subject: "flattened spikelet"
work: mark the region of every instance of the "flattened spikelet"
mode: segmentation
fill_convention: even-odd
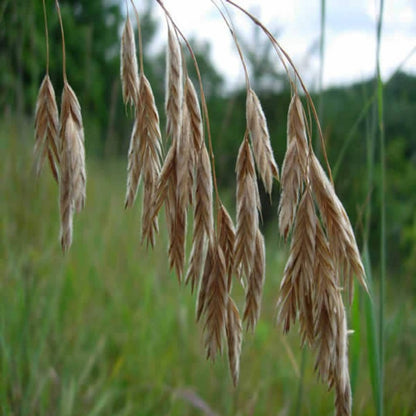
[[[313,279],[313,270],[315,254],[315,241],[316,219],[312,196],[308,188],[301,199],[298,210],[291,243],[289,258],[285,268],[278,303],[279,310],[278,315],[278,319],[282,324],[285,333],[289,330],[296,317],[296,310],[299,310],[300,328],[303,342],[307,341],[311,344],[313,342],[314,324],[312,305],[313,296],[311,287]]]
[[[311,162],[311,176],[313,188],[322,218],[326,227],[331,251],[335,253],[338,264],[343,266],[344,278],[347,287],[352,288],[352,273],[354,273],[362,286],[367,290],[364,269],[351,225],[348,217],[330,182],[315,155],[312,155]],[[352,295],[352,291],[350,291],[350,296]]]
[[[81,110],[78,100],[74,92],[67,82],[65,82],[62,95],[60,129],[61,155],[60,200],[61,222],[61,244],[64,251],[68,250],[72,241],[72,217],[74,208],[78,212],[85,206],[86,190],[86,175],[85,164],[84,133],[82,121]]]
[[[152,212],[152,219],[157,216],[164,202],[168,201],[169,197],[169,189],[173,187],[173,191],[175,195],[176,169],[176,147],[172,145],[169,150],[164,161],[158,180],[157,185]]]
[[[169,237],[169,249],[168,251],[170,264],[170,268],[175,270],[179,283],[182,279],[184,267],[185,259],[185,242],[187,218],[186,214],[186,210],[176,204],[174,208],[174,215],[171,221],[171,231]]]
[[[257,168],[263,181],[266,191],[270,196],[272,189],[272,182],[274,176],[278,181],[279,177],[278,168],[274,158],[273,151],[271,146],[270,139],[265,116],[262,109],[259,99],[253,90],[249,89],[246,102],[246,111],[247,127],[250,132],[254,155],[256,162]]]
[[[258,195],[257,183],[255,178],[254,163],[250,147],[247,139],[244,139],[238,154],[236,169],[237,175],[237,193],[236,197],[237,213],[237,226],[234,253],[235,267],[237,271],[241,266],[246,277],[250,275],[251,269],[253,264],[256,234],[258,227],[258,215],[257,210],[258,206],[257,193]]]
[[[159,117],[150,83],[143,73],[140,77],[139,100],[137,107],[137,118],[138,142],[135,146],[139,147],[137,157],[138,161],[138,165],[136,174],[142,174],[144,188],[142,216],[142,242],[145,238],[153,247],[154,243],[154,237],[158,230],[158,226],[157,217],[152,217],[152,213],[158,177],[161,169],[161,134],[159,124]],[[138,186],[134,182],[133,189],[136,185],[136,192]],[[132,204],[131,197],[128,203]]]
[[[58,148],[58,141],[59,119],[54,89],[48,74],[46,74],[41,84],[38,95],[36,104],[35,121],[35,134],[34,157],[35,169],[36,175],[39,175],[46,157],[48,157],[49,164],[54,178],[58,183],[59,156]]]
[[[246,299],[243,319],[247,324],[247,329],[254,331],[258,319],[260,314],[263,287],[265,276],[265,254],[264,239],[259,229],[257,231],[256,236],[255,247],[254,264],[248,279],[248,283],[246,293]]]
[[[297,207],[302,183],[302,173],[299,167],[297,155],[297,150],[296,141],[292,139],[287,149],[283,163],[281,181],[281,185],[282,187],[279,204],[279,227],[280,233],[286,240],[291,230],[295,217]]]
[[[214,256],[213,261],[213,266],[209,278],[206,292],[204,312],[205,316],[204,333],[206,353],[208,359],[214,360],[218,352],[222,353],[222,337],[225,333],[225,329],[227,312],[227,283],[225,263],[222,251],[217,243],[213,252]]]
[[[240,317],[238,309],[231,297],[228,297],[227,308],[227,318],[226,331],[228,351],[228,359],[231,376],[233,381],[234,387],[236,387],[238,383],[239,375],[240,359],[242,339],[242,326]]]
[[[227,276],[228,280],[228,294],[231,290],[231,283],[232,275],[234,271],[234,257],[235,235],[235,230],[234,225],[231,218],[224,205],[221,205],[219,210],[218,217],[218,242],[223,252],[226,265]]]
[[[177,151],[177,188],[176,188],[178,203],[185,210],[192,201],[192,188],[195,160],[191,140],[191,124],[190,115],[186,105],[184,105],[181,131],[181,135],[176,139]]]
[[[122,86],[123,102],[127,105],[137,105],[139,90],[138,68],[134,32],[128,15],[123,30],[121,42],[121,53],[120,70]]]
[[[206,148],[204,144],[199,154],[199,157],[196,176],[195,201],[194,215],[193,236],[192,248],[189,267],[186,279],[186,282],[190,281],[192,291],[197,284],[203,266],[204,256],[204,243],[207,237],[213,236],[214,231],[213,220],[212,185],[211,169],[209,156]]]
[[[208,246],[206,258],[204,266],[204,269],[198,294],[197,307],[196,320],[199,321],[205,309],[206,302],[210,277],[212,273],[214,267],[215,255],[214,249],[215,250],[213,241],[210,239]]]
[[[168,30],[167,66],[166,67],[167,72],[166,77],[167,82],[166,91],[165,109],[166,111],[166,132],[168,137],[175,138],[179,136],[181,129],[182,88],[182,69],[180,47],[176,36],[169,25]]]
[[[329,383],[334,370],[333,370],[336,357],[335,351],[337,331],[337,319],[335,313],[337,306],[342,300],[335,282],[336,281],[334,264],[325,235],[319,222],[317,222],[316,228],[315,251],[314,277],[316,284],[316,290],[314,306],[315,324],[314,330],[316,342],[317,354],[315,364],[315,369],[318,373],[318,377],[323,381]]]
[[[61,159],[60,192],[60,212],[61,228],[60,232],[61,238],[61,245],[64,252],[66,252],[70,247],[72,243],[74,203],[73,177],[72,179],[73,166],[75,162],[74,158],[73,149],[74,143],[76,146],[76,138],[73,132],[75,128],[72,118],[69,118],[66,123],[66,137],[63,137],[61,148]]]
[[[153,211],[153,206],[154,202],[156,185],[157,181],[157,176],[156,172],[150,169],[151,170],[147,170],[143,176],[143,184],[144,186],[142,210],[142,237],[141,239],[142,243],[146,239],[147,243],[153,247],[155,243],[155,236],[159,230],[158,225],[158,221],[157,217],[152,217]]]
[[[298,95],[294,94],[292,97],[288,112],[287,141],[288,148],[291,141],[295,140],[297,147],[297,155],[300,168],[304,175],[307,175],[308,152],[308,141],[304,118],[303,114],[304,114],[302,103]]]
[[[200,108],[197,94],[191,80],[188,75],[185,82],[185,98],[188,111],[190,115],[192,144],[195,152],[198,152],[202,145],[203,141],[203,130],[201,112]]]
[[[139,123],[138,118],[136,117],[131,135],[128,153],[127,178],[127,185],[125,201],[125,208],[129,208],[133,205],[136,198],[138,188],[139,184],[142,165],[141,166],[140,153],[140,146]]]

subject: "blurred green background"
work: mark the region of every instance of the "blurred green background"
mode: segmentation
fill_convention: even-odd
[[[163,221],[155,249],[147,250],[140,245],[140,207],[124,212],[126,157],[133,117],[122,104],[119,74],[119,40],[124,17],[117,3],[103,0],[61,1],[66,38],[68,78],[82,106],[85,128],[88,176],[86,209],[75,218],[74,241],[69,254],[63,257],[59,244],[58,188],[46,168],[38,181],[32,171],[33,119],[37,91],[45,72],[45,39],[41,1],[0,1],[0,414],[8,415],[329,415],[333,413],[333,393],[315,379],[313,351],[302,351],[296,329],[284,337],[276,322],[275,305],[288,249],[278,237],[277,212],[279,185],[274,188],[272,202],[263,194],[263,225],[267,248],[267,272],[261,319],[255,333],[244,336],[239,387],[233,388],[224,355],[213,364],[205,360],[200,325],[195,325],[195,297],[187,287],[180,287],[167,265],[167,237]],[[389,415],[414,415],[416,411],[416,195],[416,78],[398,71],[384,83],[384,123],[386,158],[386,231],[384,240],[387,250],[385,301],[380,305],[378,294],[380,270],[380,184],[381,172],[375,80],[314,93],[320,112],[330,163],[333,169],[336,188],[355,229],[359,246],[369,248],[364,257],[372,277],[371,298],[358,289],[349,313],[349,327],[355,331],[350,338],[350,366],[355,415],[381,414],[378,396],[383,379],[377,366],[377,334],[379,307],[384,310],[384,414]],[[222,193],[230,211],[234,212],[235,159],[245,128],[245,89],[228,90],[209,55],[210,44],[192,43],[199,60],[210,113],[217,172]],[[273,64],[275,57],[266,49],[259,48],[263,59],[245,44],[253,82],[265,110],[277,162],[281,165],[286,145],[286,118],[290,94]],[[154,53],[150,49],[159,27],[153,16],[151,2],[141,16],[144,41],[145,72],[152,85],[163,123],[165,52]],[[62,84],[62,55],[58,22],[52,2],[48,2],[50,49],[50,72],[59,103]],[[279,88],[263,88],[272,74]],[[236,295],[241,304],[243,293]]]

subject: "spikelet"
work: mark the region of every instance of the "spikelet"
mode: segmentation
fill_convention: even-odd
[[[186,210],[188,205],[192,203],[192,194],[193,176],[195,164],[195,155],[193,151],[193,147],[191,141],[191,125],[190,114],[186,104],[184,101],[182,116],[181,135],[176,139],[177,151],[177,186],[176,190],[177,194],[177,198],[179,206]]]
[[[228,359],[230,371],[233,382],[234,387],[236,387],[238,383],[239,375],[240,359],[242,339],[242,326],[240,317],[238,309],[231,297],[228,297],[227,308],[227,317],[226,332],[228,351]]]
[[[314,278],[315,284],[315,294],[314,309],[315,321],[314,332],[316,341],[317,357],[316,355],[315,368],[319,378],[323,381],[329,383],[334,370],[333,370],[336,357],[336,352],[337,320],[335,314],[338,302],[342,302],[336,283],[335,270],[331,253],[330,254],[329,246],[319,221],[317,221],[316,227],[315,250]]]
[[[237,213],[237,226],[234,253],[235,253],[234,261],[236,270],[239,270],[242,266],[242,270],[247,278],[250,274],[253,265],[256,235],[258,227],[258,192],[257,183],[255,177],[254,163],[251,150],[246,136],[241,145],[239,150],[236,167],[237,179],[237,193],[236,197]]]
[[[61,156],[60,201],[61,225],[61,244],[64,252],[68,250],[72,242],[72,218],[74,210],[79,211],[85,206],[86,188],[85,153],[84,146],[84,135],[80,105],[74,92],[67,82],[65,81],[62,95],[60,128]]]
[[[159,230],[158,225],[158,221],[157,217],[152,217],[156,186],[157,180],[157,173],[153,170],[149,169],[145,169],[143,176],[143,188],[142,219],[142,235],[141,240],[142,244],[146,238],[147,243],[153,247],[155,243],[155,236]]]
[[[199,155],[196,177],[195,200],[194,216],[193,235],[193,240],[189,267],[186,279],[186,283],[191,282],[191,290],[193,291],[199,280],[203,265],[204,257],[204,243],[207,237],[213,236],[214,231],[213,218],[212,186],[211,167],[208,152],[204,144]]]
[[[279,213],[279,229],[280,233],[284,238],[286,240],[292,228],[295,217],[297,207],[302,183],[302,177],[297,160],[297,150],[296,141],[292,140],[287,149],[283,163],[281,179],[281,192],[278,211]]]
[[[134,32],[128,15],[123,30],[121,41],[121,50],[120,71],[122,86],[123,101],[126,105],[130,104],[136,107],[139,93],[139,87],[138,68]]]
[[[286,240],[292,228],[300,195],[302,191],[302,185],[307,180],[308,174],[308,144],[303,115],[302,103],[296,93],[292,98],[288,112],[287,139],[287,148],[283,163],[281,179],[281,183],[282,189],[279,204],[279,227],[280,233]]]
[[[213,240],[211,239],[208,244],[207,252],[202,277],[198,293],[197,303],[196,310],[197,308],[196,317],[197,322],[200,320],[205,309],[206,302],[208,290],[209,280],[211,276],[214,267],[215,255],[215,249]]]
[[[138,188],[139,184],[141,171],[140,150],[139,122],[138,117],[136,117],[134,123],[129,146],[128,154],[127,177],[127,186],[125,200],[125,208],[129,208],[133,205],[136,198]]]
[[[227,282],[225,261],[220,245],[216,244],[212,249],[212,265],[211,272],[208,279],[203,311],[205,316],[204,331],[204,341],[206,350],[207,358],[214,360],[217,353],[222,353],[222,338],[225,332],[226,319],[227,315]]]
[[[152,211],[157,183],[157,179],[161,169],[161,134],[159,124],[159,117],[151,87],[149,82],[144,74],[140,75],[139,100],[137,107],[137,127],[139,139],[138,142],[138,160],[139,164],[138,171],[141,167],[141,174],[143,178],[144,190],[144,194],[142,214],[142,242],[145,238],[153,247],[154,243],[154,236],[158,229],[157,217],[152,217]]]
[[[344,281],[348,288],[352,289],[352,273],[354,273],[361,285],[367,290],[364,270],[350,221],[344,209],[324,171],[314,153],[311,158],[311,173],[312,185],[323,221],[327,231],[331,252],[333,252],[337,260],[337,264],[342,268]],[[351,302],[352,291],[350,289],[350,300]]]
[[[288,114],[287,137],[287,142],[288,148],[291,141],[295,140],[297,147],[297,156],[300,169],[304,176],[307,176],[308,154],[308,141],[304,118],[304,113],[302,104],[298,94],[293,94],[289,107]]]
[[[162,167],[159,176],[156,189],[151,219],[153,220],[158,214],[162,206],[169,198],[169,189],[175,186],[176,178],[176,146],[171,146],[166,156]],[[174,193],[176,188],[173,188]]]
[[[248,279],[248,283],[246,293],[246,301],[243,319],[247,324],[247,329],[254,331],[258,319],[260,314],[262,295],[263,287],[265,276],[265,252],[264,239],[259,229],[257,230],[255,244],[254,264]]]
[[[185,243],[187,220],[186,209],[178,205],[176,201],[174,203],[173,214],[172,209],[168,202],[165,208],[172,213],[172,217],[170,221],[169,246],[168,252],[169,256],[170,268],[175,270],[179,282],[181,282],[184,269],[185,259]]]
[[[185,99],[187,108],[189,112],[190,118],[191,126],[190,130],[192,139],[192,144],[195,152],[198,152],[202,145],[203,141],[203,134],[202,117],[197,94],[191,80],[188,75],[185,82]]]
[[[59,155],[58,148],[58,141],[59,119],[54,89],[48,74],[46,74],[41,84],[38,95],[36,104],[35,121],[35,136],[34,155],[35,171],[37,176],[39,175],[46,157],[47,156],[54,179],[58,182]]]
[[[232,275],[234,271],[234,257],[235,235],[235,230],[233,222],[230,216],[225,207],[221,204],[218,214],[218,242],[223,252],[226,265],[227,276],[228,282],[228,294],[231,290],[231,283]]]
[[[74,161],[73,146],[77,139],[73,133],[74,129],[74,123],[71,117],[66,122],[67,125],[65,130],[66,134],[66,138],[61,136],[62,143],[61,144],[61,171],[59,187],[60,193],[59,199],[61,227],[60,234],[61,245],[64,252],[68,250],[72,244],[74,204],[73,197],[73,181],[72,174]]]
[[[261,177],[267,193],[270,195],[272,190],[272,182],[274,176],[278,181],[279,177],[278,168],[274,158],[273,151],[271,146],[270,139],[265,116],[262,109],[259,99],[253,90],[249,89],[247,94],[246,107],[246,111],[247,127],[250,133],[251,140],[255,159],[258,171]]]
[[[183,93],[182,88],[182,68],[180,48],[177,38],[170,26],[168,26],[168,46],[167,50],[166,81],[166,97],[165,101],[166,119],[166,132],[168,137],[175,138],[179,136],[181,129],[181,120],[182,98]]]
[[[307,341],[312,344],[314,336],[313,302],[312,288],[314,260],[315,254],[315,241],[316,219],[312,196],[308,187],[304,193],[300,202],[293,233],[290,250],[290,254],[284,272],[284,276],[281,285],[281,290],[278,301],[278,320],[282,323],[284,332],[288,332],[296,317],[296,310],[299,310],[300,328],[303,343]]]

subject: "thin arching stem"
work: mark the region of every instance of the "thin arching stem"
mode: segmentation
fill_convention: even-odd
[[[133,0],[131,0],[131,3],[134,9],[137,24],[138,36],[139,58],[140,71],[143,75],[144,72],[143,55],[143,48],[142,37],[140,21],[139,14]]]
[[[237,39],[234,27],[232,24],[230,16],[226,17],[223,12],[215,1],[216,0],[211,0],[211,1],[218,10],[222,17],[230,32],[232,36],[239,55],[243,68],[245,76],[245,77],[247,92],[250,88],[250,83],[247,66],[239,43]]]
[[[46,10],[46,7],[45,0],[43,0],[43,9],[44,21],[45,31],[46,51],[46,74],[49,75],[49,43],[48,26]]]
[[[195,68],[199,84],[200,90],[202,109],[205,120],[207,131],[209,151],[211,160],[212,168],[213,180],[213,184],[218,210],[221,205],[221,200],[219,194],[215,170],[215,158],[213,150],[211,133],[209,119],[208,109],[204,92],[202,83],[202,79],[198,64],[195,55],[191,46],[186,38],[174,21],[169,12],[164,5],[162,0],[156,0],[163,10],[165,14],[185,43],[193,61]]]
[[[63,25],[61,12],[58,0],[55,0],[56,7],[58,15],[58,17],[60,25],[62,41],[62,50],[63,70],[62,68],[63,74],[63,78],[65,83],[67,82],[66,67],[66,60],[65,41],[64,30]]]

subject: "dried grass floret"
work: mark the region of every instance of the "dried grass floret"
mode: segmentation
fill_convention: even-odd
[[[246,107],[246,111],[247,127],[250,133],[254,156],[256,161],[257,168],[261,177],[267,193],[271,195],[273,177],[279,179],[278,167],[274,158],[273,151],[270,141],[270,137],[265,116],[262,109],[259,99],[253,90],[249,89],[247,94]]]
[[[136,106],[138,101],[139,89],[138,66],[134,33],[129,16],[128,15],[123,29],[121,41],[121,50],[120,71],[122,86],[122,90],[123,100],[126,105],[130,104]]]
[[[59,167],[59,148],[58,144],[59,118],[54,89],[48,74],[46,74],[41,84],[36,102],[35,123],[35,139],[34,154],[35,172],[38,177],[47,156],[53,176],[58,183],[59,179],[58,177]]]
[[[252,268],[254,257],[256,234],[258,227],[258,193],[257,184],[255,176],[254,162],[249,143],[246,136],[241,145],[239,150],[236,167],[237,179],[237,193],[236,197],[237,213],[237,224],[234,253],[234,264],[237,271],[241,268],[245,276],[249,276]]]

